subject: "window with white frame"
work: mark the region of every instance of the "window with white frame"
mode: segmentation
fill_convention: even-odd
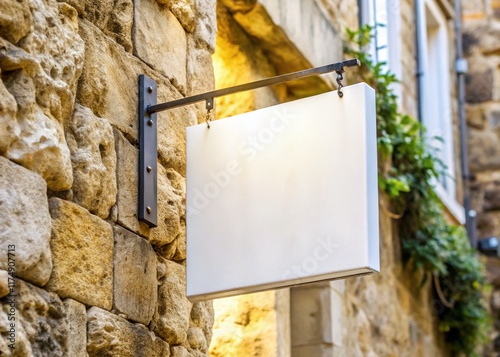
[[[419,98],[421,110],[421,120],[427,128],[427,135],[430,146],[436,149],[437,156],[446,166],[446,172],[436,184],[436,192],[449,210],[459,221],[464,221],[463,210],[456,200],[456,185],[455,180],[452,125],[450,73],[449,66],[449,41],[447,27],[447,20],[437,0],[416,0],[416,26],[419,56],[419,68],[415,70],[419,75]],[[386,69],[390,70],[398,79],[402,79],[402,48],[400,0],[359,0],[360,18],[361,23],[373,26],[375,33],[369,50],[373,58],[377,63],[386,62]],[[398,98],[398,105],[402,105],[402,86],[396,82],[392,87]],[[441,139],[431,139],[437,137]]]
[[[451,100],[451,91],[449,61],[449,41],[447,27],[447,20],[436,0],[418,0],[417,5],[417,30],[419,58],[419,97],[421,112],[421,119],[427,130],[426,134],[429,145],[436,150],[436,155],[446,166],[445,172],[436,184],[438,193],[442,198],[455,201],[456,191],[454,164]]]
[[[370,48],[370,53],[374,61],[377,63],[383,62],[388,63],[389,57],[388,29],[387,2],[386,0],[369,0],[361,2],[363,5],[361,13],[363,24],[368,24],[372,26],[374,30],[374,36]]]
[[[374,28],[374,36],[369,49],[371,56],[376,63],[386,62],[385,69],[390,70],[397,78],[401,78],[402,65],[401,58],[401,25],[400,0],[359,0],[360,12],[360,20],[363,25],[368,24]],[[399,84],[395,83],[393,87],[396,95],[400,98],[401,88]]]

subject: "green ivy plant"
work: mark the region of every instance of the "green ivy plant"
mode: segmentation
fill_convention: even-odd
[[[443,216],[443,207],[431,183],[443,174],[444,165],[437,157],[435,151],[429,148],[424,137],[425,128],[416,120],[400,112],[397,103],[397,98],[391,86],[397,79],[395,75],[386,70],[383,63],[374,63],[370,55],[364,51],[370,43],[373,32],[372,26],[365,26],[356,31],[346,30],[349,44],[345,49],[346,54],[360,59],[359,77],[376,90],[378,152],[379,160],[379,188],[389,197],[390,207],[385,208],[393,217],[397,218],[404,262],[427,277],[432,277],[435,285],[436,296],[442,301],[442,309],[438,310],[439,328],[444,334],[451,351],[473,356],[478,346],[485,341],[491,323],[484,301],[483,294],[487,288],[484,272],[484,267],[475,250],[471,247],[466,233],[463,227],[450,225]]]

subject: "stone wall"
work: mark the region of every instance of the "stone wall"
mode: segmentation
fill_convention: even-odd
[[[463,34],[465,55],[468,60],[469,72],[466,78],[466,88],[469,166],[471,173],[470,186],[472,198],[472,207],[477,213],[477,230],[478,238],[484,238],[492,236],[500,237],[500,41],[500,3],[496,1],[472,1],[463,3],[464,11]],[[491,299],[491,307],[495,329],[491,335],[492,342],[486,349],[485,356],[497,356],[500,351],[500,262],[495,257],[487,260],[487,267],[493,288]]]
[[[214,356],[314,356],[327,355],[354,356],[448,356],[434,318],[440,309],[429,285],[417,290],[419,279],[402,267],[397,235],[392,222],[381,205],[382,274],[216,301],[216,322],[211,302],[190,304],[185,295],[185,127],[205,120],[204,104],[180,108],[159,114],[159,181],[159,227],[151,229],[136,219],[138,167],[137,78],[142,72],[157,81],[160,102],[214,89],[214,66],[219,88],[341,60],[344,29],[357,27],[357,0],[304,0],[302,8],[292,7],[287,1],[219,0],[216,14],[215,0],[65,0],[4,0],[0,2],[0,256],[0,356],[203,356],[209,352]],[[217,99],[217,116],[222,117],[333,89],[332,77],[324,76]],[[412,115],[416,113],[413,10],[410,3],[402,1],[403,108]],[[469,122],[485,144],[496,141],[486,130],[497,93],[494,89],[490,98],[473,104],[470,110],[489,114],[469,115]],[[494,202],[495,175],[489,165],[476,192],[477,202]],[[494,50],[480,56],[498,56]],[[488,9],[488,19],[492,19],[495,11]],[[219,28],[216,47],[216,15]],[[494,161],[494,150],[488,159]]]
[[[137,94],[138,75],[144,73],[158,82],[159,102],[213,89],[214,81],[211,57],[215,47],[215,2],[211,0],[104,0],[67,1],[45,0],[1,0],[0,5],[0,270],[0,292],[2,307],[0,314],[0,356],[201,356],[206,354],[211,337],[213,310],[211,302],[191,304],[185,297],[185,127],[204,120],[203,106],[186,107],[159,114],[159,225],[152,229],[137,220],[138,105]]]
[[[412,356],[416,357],[437,356],[445,357],[450,355],[442,334],[437,327],[439,315],[444,309],[440,300],[435,296],[432,283],[428,281],[425,285],[421,286],[422,278],[408,267],[402,265],[401,249],[395,221],[385,212],[386,201],[382,198],[381,202],[380,229],[381,272],[376,275],[349,279],[339,286],[333,286],[333,291],[338,295],[337,300],[343,301],[343,314],[337,313],[343,320],[342,343],[336,346],[340,356]]]

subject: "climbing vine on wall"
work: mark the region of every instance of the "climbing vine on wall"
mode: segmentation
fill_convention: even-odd
[[[397,98],[390,86],[397,81],[395,75],[387,71],[382,63],[374,63],[370,55],[363,51],[369,45],[373,31],[370,26],[365,26],[356,31],[347,30],[347,35],[350,43],[345,50],[347,54],[360,59],[362,64],[359,71],[360,77],[376,90],[378,150],[379,160],[379,187],[389,198],[389,207],[384,207],[392,217],[398,219],[400,236],[404,262],[424,275],[424,282],[430,277],[434,284],[436,295],[439,299],[440,303],[436,310],[440,330],[444,333],[451,350],[473,356],[477,346],[484,341],[490,324],[488,314],[484,304],[483,294],[487,286],[484,274],[484,267],[476,252],[470,245],[464,227],[449,225],[443,216],[443,208],[432,184],[444,171],[444,165],[437,157],[436,152],[429,148],[423,135],[425,129],[418,121],[400,112],[397,105]]]

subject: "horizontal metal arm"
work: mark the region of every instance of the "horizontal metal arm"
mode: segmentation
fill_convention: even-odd
[[[199,102],[204,100],[213,102],[214,98],[245,91],[278,84],[303,78],[332,72],[343,72],[344,67],[351,67],[358,66],[361,64],[357,58],[348,60],[310,69],[277,76],[244,84],[192,96],[172,101],[150,106],[146,109],[150,115],[161,111]]]

